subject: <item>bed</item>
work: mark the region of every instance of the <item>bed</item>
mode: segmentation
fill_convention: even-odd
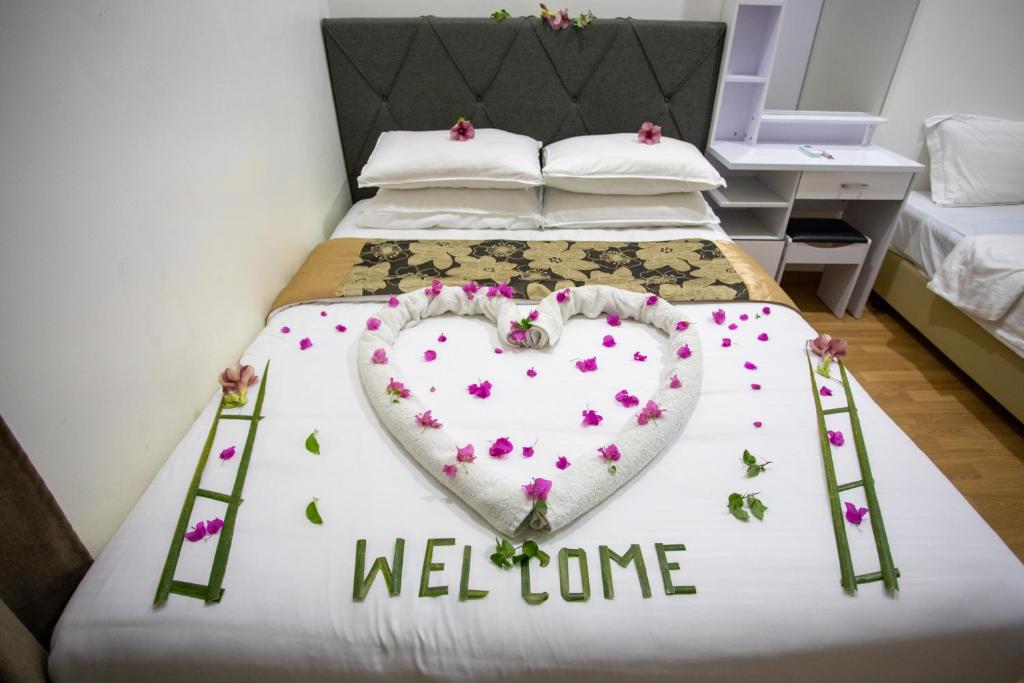
[[[1024,421],[1024,393],[1019,389],[1024,383],[1024,329],[1020,322],[1024,316],[1024,302],[1019,301],[1001,320],[991,321],[962,311],[951,301],[936,294],[928,285],[944,265],[952,272],[962,270],[961,263],[947,262],[958,245],[966,240],[995,236],[1017,240],[1024,234],[1024,204],[969,207],[939,207],[926,191],[915,191],[910,194],[896,225],[892,245],[873,289],[1018,419]]]
[[[731,249],[720,229],[706,228],[684,232],[587,230],[583,237],[594,246],[694,239],[742,272],[742,285],[682,304],[653,303],[678,315],[704,377],[686,430],[639,474],[587,513],[555,532],[530,534],[552,561],[501,570],[487,559],[495,550],[495,528],[449,490],[443,478],[419,466],[385,428],[360,385],[359,347],[371,318],[390,320],[386,297],[321,298],[280,304],[242,358],[262,375],[244,409],[262,420],[225,420],[210,441],[210,425],[221,416],[220,395],[213,397],[84,579],[57,627],[49,666],[54,681],[101,680],[501,681],[534,677],[557,680],[714,681],[748,677],[766,680],[1013,680],[1024,671],[1024,567],[910,439],[883,413],[852,377],[849,381],[899,577],[898,592],[882,585],[876,538],[867,525],[847,530],[851,569],[865,582],[845,591],[827,480],[851,481],[859,477],[854,444],[834,448],[834,474],[823,462],[822,426],[852,434],[841,391],[828,398],[816,392],[805,346],[815,331],[772,288],[772,278]],[[628,129],[655,108],[674,134],[704,146],[724,28],[717,24],[599,20],[580,34],[545,32],[537,20],[416,20],[330,20],[323,24],[346,162],[352,182],[380,129],[447,127],[454,116],[442,106],[446,98],[468,108],[482,98],[472,117],[551,140],[581,133]],[[611,397],[624,386],[641,398],[661,390],[661,366],[684,356],[664,349],[664,336],[647,325],[600,316],[567,323],[558,345],[541,352],[506,347],[495,326],[462,316],[430,317],[404,329],[390,352],[415,396],[425,396],[447,427],[480,446],[505,434],[518,448],[509,464],[526,477],[568,453],[577,468],[606,439],[601,427],[580,427],[580,410],[595,409],[616,423],[632,415]],[[198,483],[207,491],[229,491],[244,466],[244,489],[230,499],[198,498],[193,517],[209,518],[235,506],[229,561],[214,592],[211,575],[223,540],[183,544],[174,575],[179,589],[157,608],[153,599],[199,455],[242,443],[259,428],[248,455],[207,464]],[[557,230],[515,236],[467,230],[430,238],[563,243],[582,236]],[[763,521],[734,519],[726,507],[730,492],[756,492],[768,508]],[[408,234],[357,230],[349,213],[327,244],[410,239]],[[497,83],[522,66],[532,77],[505,82],[494,97],[474,94],[473,84]],[[466,395],[466,386],[487,377],[496,389],[485,402]],[[770,465],[755,479],[746,478],[745,448]],[[424,101],[416,113],[388,112],[401,98]],[[578,372],[572,366],[590,354],[600,361],[600,372]],[[606,88],[622,88],[616,108],[600,109]],[[458,60],[481,49],[502,56],[496,73],[491,59]],[[841,499],[863,507],[866,488],[850,487]],[[374,81],[414,89],[397,97]],[[413,87],[420,71],[441,75]],[[527,444],[538,451],[530,460],[517,454]],[[600,343],[612,331],[615,345]]]

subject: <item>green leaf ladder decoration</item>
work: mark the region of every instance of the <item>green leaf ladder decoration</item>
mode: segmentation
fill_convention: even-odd
[[[888,591],[897,591],[900,572],[894,565],[885,529],[857,410],[845,367],[840,358],[836,360],[841,374],[847,406],[823,410],[813,364],[808,355],[812,390],[816,411],[829,500],[841,571],[841,584],[847,592],[856,593],[859,584],[882,581]],[[876,545],[881,571],[855,575],[839,493],[859,487],[863,488],[869,512],[869,519]],[[824,416],[848,412],[861,476],[861,480],[838,484]]]
[[[252,415],[231,414],[222,415],[223,405],[218,407],[185,499],[174,533],[154,600],[155,605],[165,604],[171,593],[204,600],[207,604],[219,602],[224,592],[222,587],[243,488],[259,423],[263,418],[261,413],[268,376],[269,359],[265,366]],[[208,583],[204,585],[175,580],[174,576],[197,496],[225,503],[224,525],[217,537],[217,545]],[[250,423],[245,445],[239,463],[234,485],[230,494],[209,491],[199,487],[221,419],[228,420],[246,420]]]

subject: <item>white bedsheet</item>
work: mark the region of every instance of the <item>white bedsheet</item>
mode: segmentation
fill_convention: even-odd
[[[895,561],[902,574],[899,596],[888,597],[879,583],[865,584],[855,597],[842,592],[803,346],[813,331],[797,313],[779,306],[757,320],[761,304],[725,304],[730,321],[750,315],[733,333],[710,322],[715,303],[684,306],[701,337],[705,363],[703,392],[685,434],[638,478],[589,514],[539,543],[552,554],[552,566],[533,569],[533,590],[550,592],[546,603],[534,607],[521,600],[518,570],[501,571],[487,563],[495,535],[487,524],[447,493],[390,439],[361,394],[354,355],[358,330],[379,302],[297,306],[277,313],[242,358],[258,367],[271,360],[266,398],[226,575],[224,601],[214,606],[174,594],[161,610],[151,606],[173,528],[217,403],[214,397],[84,579],[57,627],[50,662],[54,681],[455,681],[553,680],[603,681],[868,680],[1015,680],[1024,669],[1024,567],[903,431],[856,385],[855,391]],[[611,394],[624,387],[643,398],[652,392],[659,363],[629,361],[632,351],[659,354],[661,343],[651,328],[628,322],[613,330],[601,321],[574,320],[554,351],[494,353],[496,330],[478,319],[432,318],[404,332],[395,351],[413,391],[429,397],[443,423],[480,446],[499,436],[510,436],[518,450],[508,463],[530,477],[552,470],[555,456],[596,457],[593,450],[630,412],[614,404]],[[367,539],[367,561],[391,554],[396,536],[407,540],[401,596],[389,598],[379,576],[364,603],[351,599],[356,540]],[[654,596],[642,600],[634,568],[614,568],[615,598],[603,598],[598,548],[603,543],[621,554],[633,543],[641,545]],[[583,547],[589,560],[591,596],[587,603],[565,602],[559,594],[556,550]],[[427,538],[452,537],[458,545],[436,549],[432,585],[450,585],[450,594],[432,599],[416,596]],[[176,578],[205,584],[214,543],[185,546]],[[769,508],[764,522],[739,523],[726,512],[726,497],[754,490]],[[684,543],[687,551],[672,553],[674,583],[696,585],[696,595],[665,595],[654,545]],[[848,527],[857,573],[878,569],[868,522],[863,533]],[[840,415],[828,419],[849,441],[835,452],[840,482],[857,478],[848,419]],[[460,603],[457,597],[463,544],[472,545],[471,587],[491,591],[485,599]],[[202,486],[224,491],[238,459],[209,465]],[[773,463],[759,479],[747,480],[739,457],[745,448]],[[561,371],[574,358],[598,355],[601,370],[585,375]],[[239,442],[244,422],[224,424],[212,452]],[[469,398],[464,385],[487,377],[496,389],[487,402]],[[588,406],[607,416],[600,428],[580,428],[578,412]],[[316,495],[325,523],[321,528],[306,521],[303,508]],[[221,514],[221,504],[200,498],[194,520]],[[302,444],[318,428],[322,455],[309,455]],[[517,448],[538,438],[534,459],[524,461]],[[619,345],[605,350],[599,339],[611,330]],[[438,350],[436,362],[422,362],[425,348]],[[862,505],[861,492],[850,491],[841,498]],[[302,336],[314,341],[311,350],[299,351]],[[839,391],[824,407],[841,405]]]
[[[1024,358],[1024,301],[1018,295],[1008,302],[1006,292],[999,297],[1006,310],[1001,316],[993,317],[979,312],[998,305],[995,289],[987,291],[978,290],[977,295],[968,300],[958,296],[954,283],[969,285],[971,278],[995,264],[985,264],[976,246],[996,247],[992,253],[999,253],[1002,244],[1008,250],[1024,236],[1024,204],[974,207],[941,207],[935,204],[926,192],[911,192],[897,223],[891,247],[915,263],[930,281],[929,286],[974,320],[980,326],[1016,353]],[[999,259],[1018,258],[1018,267],[1024,267],[1024,261],[1014,252],[1012,256],[1007,252]],[[973,265],[968,267],[963,258],[970,254]],[[941,275],[943,283],[935,290],[935,279]]]

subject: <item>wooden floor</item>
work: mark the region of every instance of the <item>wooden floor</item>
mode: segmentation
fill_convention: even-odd
[[[848,316],[838,321],[816,297],[816,275],[800,272],[788,274],[782,285],[817,331],[847,339],[850,350],[846,363],[873,398],[933,461],[1023,562],[1024,560],[1024,427],[874,294],[860,321]]]

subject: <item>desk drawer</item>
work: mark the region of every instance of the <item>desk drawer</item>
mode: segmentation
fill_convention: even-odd
[[[886,172],[803,172],[796,194],[796,199],[886,199],[901,200],[905,196],[913,175],[912,173]]]

